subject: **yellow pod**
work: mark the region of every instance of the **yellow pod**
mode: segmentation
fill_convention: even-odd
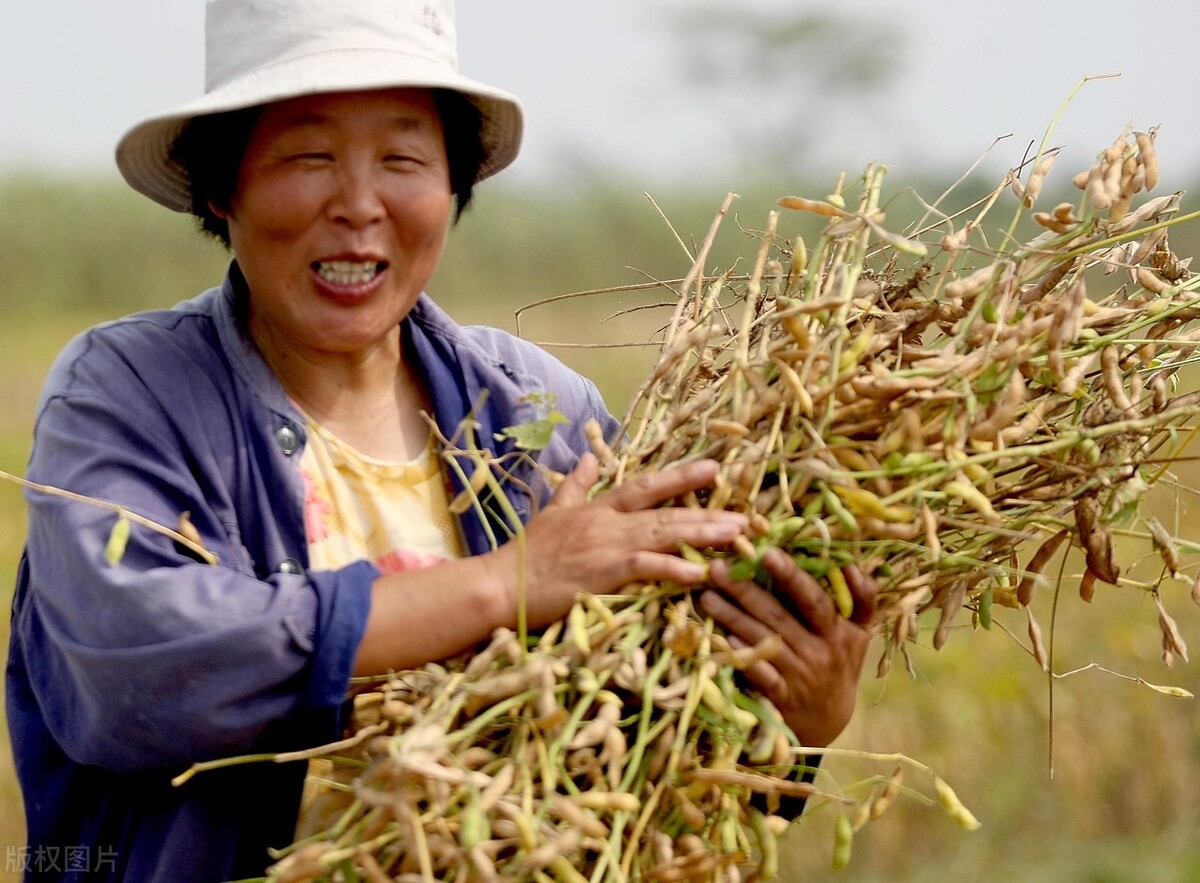
[[[856,516],[875,518],[888,523],[910,523],[914,518],[916,513],[912,507],[896,505],[884,505],[878,496],[868,490],[862,488],[833,485],[833,490],[843,501],[848,509]]]
[[[844,813],[838,813],[835,822],[835,837],[832,864],[833,870],[841,870],[848,866],[851,857],[854,832],[852,822]]]
[[[876,468],[860,451],[850,447],[833,447],[829,451],[842,465],[853,471],[869,471]]]
[[[636,795],[626,792],[606,792],[590,790],[571,795],[569,799],[581,808],[605,811],[618,811],[637,812],[641,807],[641,803]]]
[[[871,328],[863,328],[855,338],[848,349],[843,351],[839,359],[839,372],[856,365],[869,346],[872,336]]]
[[[835,567],[830,569],[827,578],[831,588],[833,598],[841,616],[848,619],[853,613],[854,601],[841,569]]]
[[[591,651],[590,640],[586,620],[586,612],[581,602],[576,602],[569,611],[568,618],[568,627],[572,642],[577,649],[586,657]]]
[[[995,524],[1001,522],[1002,520],[987,497],[972,485],[963,481],[953,480],[946,483],[943,487],[943,491],[949,496],[961,500],[984,517],[990,523]]]
[[[794,314],[790,315],[785,315],[780,317],[780,323],[791,336],[802,350],[809,350],[811,347],[811,339],[806,325],[804,321],[800,316]]]
[[[710,678],[704,678],[701,685],[701,700],[712,712],[739,726],[742,730],[750,730],[757,724],[758,718],[751,712],[737,706],[724,695],[717,684]]]
[[[804,273],[807,265],[807,250],[803,238],[798,235],[794,241],[793,252],[791,266],[791,273],[793,277],[797,277]]]
[[[967,830],[975,830],[981,827],[981,823],[961,802],[949,784],[940,777],[934,776],[934,783],[939,803],[946,812],[962,827]]]

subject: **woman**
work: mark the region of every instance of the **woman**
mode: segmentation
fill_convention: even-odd
[[[29,478],[120,504],[163,525],[190,524],[219,562],[215,566],[161,532],[135,527],[119,561],[105,556],[114,518],[109,510],[56,496],[30,495],[29,537],[14,601],[7,710],[28,816],[32,879],[223,880],[263,874],[270,848],[291,842],[304,778],[303,765],[247,765],[201,775],[177,788],[169,780],[197,760],[315,746],[339,738],[349,678],[445,660],[517,621],[517,574],[522,571],[532,627],[560,618],[580,591],[604,593],[636,579],[699,585],[705,574],[672,550],[728,544],[746,525],[739,514],[657,506],[713,481],[715,463],[689,463],[588,499],[599,473],[581,432],[590,417],[616,430],[592,385],[534,347],[496,330],[459,327],[422,292],[439,259],[452,217],[468,204],[474,184],[512,161],[521,135],[516,99],[463,77],[457,71],[450,4],[350,0],[209,0],[208,87],[204,98],[131,129],[118,148],[118,164],[131,185],[172,210],[193,211],[235,258],[223,285],[169,310],[145,313],[90,330],[67,347],[50,373],[39,409]],[[788,649],[750,673],[808,745],[825,745],[850,717],[873,610],[874,584],[851,571],[857,611],[850,622],[782,553],[766,564],[795,600],[796,618],[770,595],[715,566],[704,608],[746,643],[780,632]],[[549,501],[532,464],[519,465],[505,489],[526,525],[523,562],[500,517],[470,510],[455,522],[433,445],[428,414],[442,436],[453,437],[467,418],[499,461],[513,453],[495,434],[535,418],[538,397],[548,393],[570,421],[541,454],[542,465],[568,475]],[[36,858],[72,846],[86,849],[85,868],[42,862]]]

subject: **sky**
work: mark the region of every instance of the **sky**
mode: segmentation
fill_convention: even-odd
[[[645,187],[684,176],[719,189],[736,189],[738,176],[764,159],[756,151],[755,128],[768,120],[774,132],[796,131],[797,167],[830,176],[878,161],[897,169],[963,172],[979,158],[999,173],[1019,163],[1028,146],[1043,140],[1067,98],[1071,98],[1049,137],[1078,171],[1129,124],[1142,131],[1156,125],[1164,185],[1182,188],[1200,171],[1200,121],[1195,94],[1200,58],[1190,47],[1200,28],[1200,4],[1185,0],[1005,0],[1001,2],[881,0],[841,0],[835,5],[806,0],[714,0],[734,10],[754,7],[783,19],[798,12],[832,9],[864,33],[883,25],[891,35],[878,50],[891,53],[893,75],[865,95],[822,95],[810,92],[814,59],[794,59],[795,85],[765,90],[728,74],[720,91],[687,75],[688,46],[671,14],[708,0],[458,0],[459,46],[463,72],[518,94],[526,110],[526,141],[508,179],[563,186],[583,169],[617,169]],[[111,155],[119,134],[140,118],[190,100],[203,90],[203,0],[40,0],[7,3],[0,30],[0,109],[0,171],[35,168],[116,174]]]

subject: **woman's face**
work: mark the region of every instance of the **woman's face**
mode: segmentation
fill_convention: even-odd
[[[428,90],[400,89],[307,96],[266,106],[247,144],[227,216],[232,249],[250,287],[250,330],[257,343],[318,359],[324,354],[358,355],[394,337],[399,322],[411,309],[434,270],[445,244],[452,204],[448,166],[440,119]]]

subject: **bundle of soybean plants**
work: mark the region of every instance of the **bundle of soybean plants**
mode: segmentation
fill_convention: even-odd
[[[1153,597],[1166,662],[1188,652],[1166,602],[1188,593],[1187,543],[1138,506],[1156,483],[1169,481],[1192,431],[1200,395],[1181,388],[1200,339],[1198,281],[1169,246],[1168,233],[1190,218],[1180,212],[1181,192],[1149,197],[1159,178],[1152,133],[1125,131],[1074,179],[1078,200],[1043,208],[1038,203],[1056,154],[1044,150],[971,207],[951,215],[924,203],[925,218],[899,233],[886,227],[882,193],[886,169],[875,165],[823,198],[780,198],[739,272],[705,272],[709,247],[730,202],[723,206],[677,295],[658,361],[629,406],[623,443],[610,448],[595,438],[605,488],[694,458],[715,458],[722,469],[711,490],[672,503],[744,511],[751,528],[732,550],[684,549],[700,561],[723,555],[742,578],[757,578],[764,549],[781,548],[826,586],[844,613],[851,601],[839,568],[852,561],[870,570],[879,585],[880,674],[919,637],[923,616],[939,648],[960,616],[989,627],[995,616],[1019,616],[1027,628],[1029,653],[1045,667],[1042,633],[1029,605],[1035,591],[1066,581],[1087,600],[1101,583]],[[358,697],[359,733],[329,751],[357,770],[335,824],[280,853],[271,880],[710,881],[768,880],[778,875],[777,839],[791,822],[780,808],[792,796],[836,805],[836,862],[857,827],[879,816],[900,791],[902,766],[859,798],[796,775],[807,750],[739,673],[777,650],[776,642],[737,648],[696,608],[690,591],[671,584],[638,584],[610,596],[582,596],[566,618],[537,633],[503,630],[472,656],[394,675]],[[980,824],[941,777],[914,761],[941,806],[967,829]],[[1133,558],[1161,560],[1158,577],[1135,581],[1118,551],[1128,547]],[[779,234],[780,217],[804,212],[819,230],[805,238]],[[447,461],[465,473],[486,455],[460,450]],[[1077,573],[1047,567],[1073,550],[1082,563]]]

